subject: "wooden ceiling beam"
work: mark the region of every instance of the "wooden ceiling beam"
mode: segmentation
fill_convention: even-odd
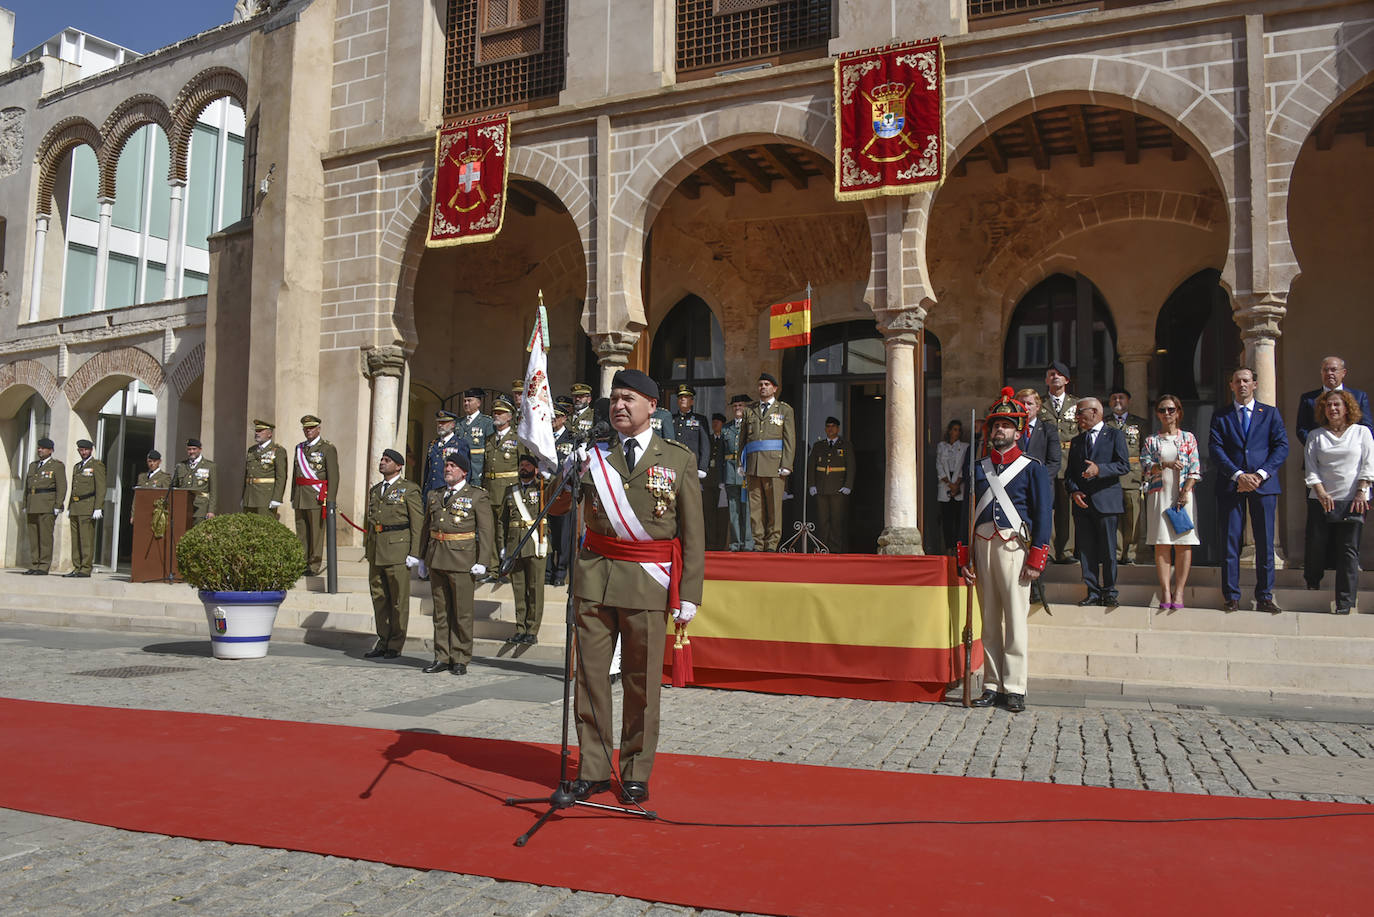
[[[755,163],[746,150],[741,149],[732,151],[727,155],[743,175],[748,183],[761,193],[768,193],[771,189],[773,179],[768,175]]]
[[[519,185],[519,190],[539,203],[556,213],[565,212],[566,208],[561,200],[544,186],[534,182],[522,181]]]
[[[1033,114],[1028,114],[1019,121],[1022,129],[1026,136],[1034,163],[1037,169],[1041,171],[1048,171],[1050,167],[1050,158],[1042,136]]]
[[[995,135],[989,135],[979,146],[984,151],[993,170],[997,174],[1003,174],[1007,172],[1007,163],[1006,158],[996,140]]]
[[[1374,147],[1374,105],[1371,106],[1366,116],[1365,129],[1365,142],[1367,147]]]
[[[755,148],[762,158],[774,168],[797,190],[806,190],[809,178],[795,157],[782,145],[766,144]]]
[[[1092,167],[1094,163],[1094,156],[1088,134],[1082,106],[1076,105],[1068,105],[1066,109],[1080,166],[1085,168]]]
[[[702,182],[693,175],[689,175],[678,185],[676,190],[686,198],[693,200],[699,199]]]
[[[1123,150],[1126,164],[1134,165],[1139,163],[1139,145],[1137,135],[1136,115],[1130,111],[1120,111],[1120,123],[1123,139]]]
[[[718,162],[712,161],[707,163],[695,174],[724,196],[733,197],[735,193],[735,181]]]
[[[507,187],[507,203],[517,212],[527,217],[531,217],[535,215],[537,208],[537,202],[520,188],[512,184]]]

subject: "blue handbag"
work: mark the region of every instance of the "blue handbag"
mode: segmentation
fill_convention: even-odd
[[[1176,535],[1182,535],[1194,529],[1194,524],[1187,511],[1176,506],[1170,506],[1162,512]]]

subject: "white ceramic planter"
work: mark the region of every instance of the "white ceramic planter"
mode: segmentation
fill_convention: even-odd
[[[265,656],[278,610],[285,597],[285,591],[265,592],[223,592],[199,591],[199,596],[204,606],[211,637],[213,658],[228,659],[260,658]]]

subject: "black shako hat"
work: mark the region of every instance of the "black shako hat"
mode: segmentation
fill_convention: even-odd
[[[659,387],[649,376],[641,371],[633,369],[624,369],[615,373],[612,382],[612,388],[626,388],[637,392],[650,399],[657,401],[659,397]]]

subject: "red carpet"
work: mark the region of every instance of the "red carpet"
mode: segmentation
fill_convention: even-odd
[[[1145,824],[1076,821],[1009,825],[896,825],[838,828],[688,828],[581,809],[564,812],[519,850],[511,842],[533,823],[531,812],[502,805],[506,795],[545,795],[558,770],[556,748],[518,743],[231,717],[0,700],[0,806],[140,831],[291,849],[623,895],[697,907],[779,914],[858,915],[928,911],[999,913],[1369,913],[1368,851],[1374,846],[1374,808],[1196,796],[661,755],[654,772],[652,806],[666,819],[697,822],[822,823],[896,820],[1286,818],[1331,813],[1361,813],[1353,817]]]

